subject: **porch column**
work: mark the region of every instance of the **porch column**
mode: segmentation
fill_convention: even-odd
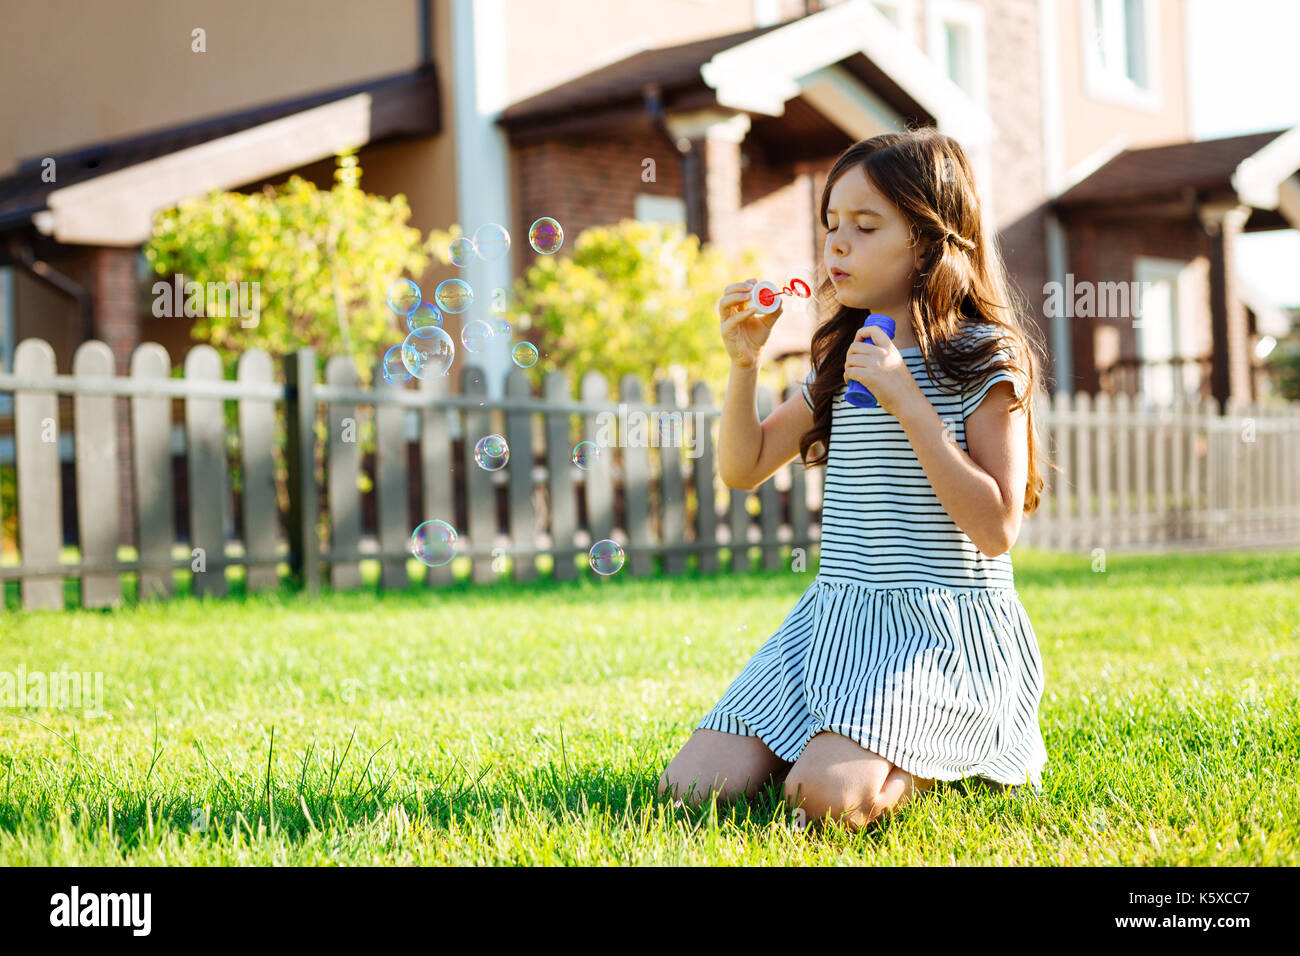
[[[738,226],[741,195],[740,145],[751,126],[749,116],[743,113],[728,113],[717,110],[703,110],[666,117],[666,123],[674,136],[692,141],[693,151],[703,160],[697,172],[701,181],[703,214],[699,235],[701,242],[711,242],[730,253],[738,253],[741,242]]]
[[[1209,281],[1212,345],[1211,392],[1222,408],[1230,396],[1246,402],[1252,398],[1250,357],[1246,310],[1237,294],[1235,268],[1234,242],[1250,212],[1250,207],[1239,204],[1207,204],[1197,211],[1208,241],[1209,255]]]

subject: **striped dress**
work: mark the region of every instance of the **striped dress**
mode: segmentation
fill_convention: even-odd
[[[846,403],[843,383],[834,397],[828,462],[824,483],[819,572],[776,631],[762,644],[697,727],[760,738],[781,760],[795,762],[812,736],[827,730],[846,736],[917,777],[949,781],[975,776],[1006,785],[1027,784],[1039,792],[1047,755],[1037,719],[1044,674],[1036,636],[1016,590],[1010,555],[983,556],[942,507],[899,421],[880,407],[862,410]],[[916,382],[965,451],[965,422],[997,381],[1008,381],[1023,395],[1023,375],[981,370],[967,386],[942,389],[927,376],[919,347],[899,349]],[[964,335],[989,335],[989,326],[968,327]]]

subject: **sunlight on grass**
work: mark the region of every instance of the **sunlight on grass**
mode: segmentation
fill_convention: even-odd
[[[0,620],[4,675],[74,671],[102,673],[104,717],[52,706],[0,706],[0,862],[6,865],[223,864],[812,864],[853,858],[893,864],[1046,865],[1296,865],[1300,809],[1293,771],[1300,754],[1300,551],[1108,557],[1105,573],[1091,572],[1091,556],[1015,550],[1016,584],[1038,635],[1046,676],[1040,719],[1049,755],[1043,795],[1024,797],[949,784],[924,795],[896,817],[864,832],[798,830],[770,788],[754,801],[686,810],[654,794],[660,773],[754,650],[774,631],[814,576],[789,572],[602,579],[584,567],[575,579],[472,587],[467,559],[453,563],[457,583],[443,590],[421,586],[421,565],[410,561],[411,588],[379,592],[377,562],[363,562],[364,589],[312,597],[289,588],[249,596],[232,572],[232,597],[136,603],[133,596],[118,609],[21,613],[14,584]],[[178,591],[189,593],[188,571],[176,573]]]

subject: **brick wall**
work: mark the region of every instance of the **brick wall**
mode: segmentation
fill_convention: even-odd
[[[991,146],[994,206],[999,242],[1011,281],[1022,294],[1031,319],[1039,325],[1044,345],[1050,350],[1050,321],[1044,315],[1043,285],[1048,281],[1046,257],[1044,152],[1043,145],[1039,30],[1037,0],[984,0],[988,65],[988,109],[999,131]]]

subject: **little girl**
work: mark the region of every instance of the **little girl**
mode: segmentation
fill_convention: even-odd
[[[1015,587],[1010,556],[1025,514],[1036,510],[1042,486],[1030,403],[1039,377],[1029,329],[1011,302],[1000,254],[986,238],[969,162],[959,143],[931,128],[879,135],[846,149],[828,175],[821,201],[828,279],[819,292],[832,312],[812,336],[812,368],[801,391],[759,424],[753,399],[760,351],[781,311],[759,316],[748,303],[753,280],[729,286],[719,304],[722,336],[733,362],[720,425],[719,467],[727,487],[754,489],[798,454],[806,466],[825,464],[819,573],[778,629],[753,655],[664,772],[659,785],[697,803],[716,789],[720,800],[753,795],[772,776],[796,816],[863,827],[939,781],[979,778],[996,786],[1026,784],[1038,793],[1047,758],[1037,716],[1044,677],[1036,636]],[[879,405],[862,409],[845,401],[850,381],[865,385]],[[897,324],[893,340],[867,317],[889,315]]]

